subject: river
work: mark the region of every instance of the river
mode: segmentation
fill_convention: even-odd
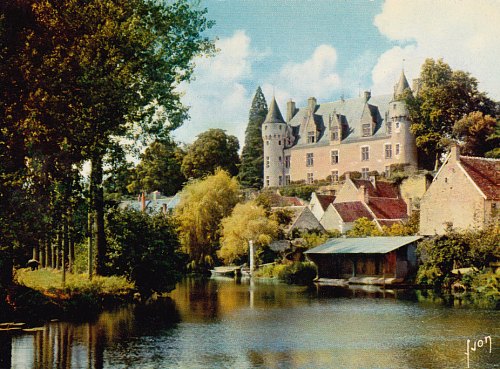
[[[344,289],[330,287],[312,288],[293,286],[272,282],[224,279],[186,279],[170,294],[171,298],[147,307],[128,306],[105,312],[92,322],[49,322],[40,332],[1,337],[0,354],[4,356],[4,366],[8,368],[114,368],[323,368],[500,368],[500,311],[462,306],[459,299],[451,304],[427,291],[384,291],[358,288]]]

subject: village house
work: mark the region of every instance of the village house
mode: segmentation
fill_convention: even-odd
[[[316,219],[321,220],[325,212],[328,207],[335,199],[335,195],[326,195],[313,192],[308,206],[311,211],[316,218]]]
[[[381,284],[379,285],[402,283],[415,273],[417,267],[416,242],[422,237],[418,236],[401,236],[395,237],[344,238],[334,238],[319,246],[305,252],[306,257],[317,265],[318,269],[317,279],[319,283],[326,282],[331,282],[359,284]]]
[[[344,233],[351,229],[357,219],[364,217],[374,222],[380,230],[384,225],[389,227],[395,223],[400,223],[406,220],[411,212],[411,206],[405,202],[401,196],[397,185],[389,182],[382,181],[378,181],[372,176],[369,180],[359,179],[351,179],[348,171],[345,182],[338,192],[333,202],[329,204],[321,218],[320,222],[326,230],[337,230]]]
[[[279,187],[295,182],[313,183],[318,180],[328,180],[335,184],[344,172],[351,171],[359,171],[366,180],[371,172],[388,173],[392,165],[402,165],[417,168],[417,154],[415,138],[411,132],[407,109],[403,98],[405,91],[411,89],[403,71],[392,95],[373,96],[367,91],[360,97],[318,104],[315,97],[309,98],[307,106],[297,109],[294,102],[290,100],[287,104],[286,122],[283,118],[275,99],[270,102],[268,114],[262,126],[262,136],[264,143],[264,187]]]
[[[453,146],[445,161],[439,170],[429,188],[422,198],[420,204],[420,234],[427,235],[444,234],[448,227],[459,229],[481,228],[494,220],[498,221],[500,202],[500,159],[495,159],[461,156],[459,147]]]

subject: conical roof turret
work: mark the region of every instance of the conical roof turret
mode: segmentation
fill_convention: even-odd
[[[274,96],[273,96],[268,112],[268,113],[264,122],[264,124],[267,123],[285,123]]]
[[[403,94],[406,89],[410,89],[410,87],[406,77],[404,73],[404,70],[402,70],[399,81],[395,87],[394,94],[394,100],[398,100]]]

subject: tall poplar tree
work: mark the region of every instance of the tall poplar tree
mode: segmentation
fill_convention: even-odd
[[[260,86],[257,89],[253,99],[249,114],[249,119],[245,134],[245,143],[242,151],[240,171],[239,172],[239,179],[242,186],[247,187],[261,188],[263,184],[263,151],[262,126],[268,111],[268,107]]]

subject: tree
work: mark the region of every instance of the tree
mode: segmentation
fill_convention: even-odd
[[[259,85],[253,99],[249,114],[249,119],[245,134],[245,143],[242,150],[241,161],[241,165],[239,171],[239,179],[242,186],[247,187],[261,188],[263,183],[263,149],[262,126],[268,111],[267,103]]]
[[[179,191],[186,180],[181,171],[182,160],[185,154],[183,150],[171,139],[165,139],[163,140],[157,140],[152,143],[141,156],[141,161],[134,170],[134,180],[129,184],[128,188],[130,192],[151,192],[157,190],[166,195],[173,195]]]
[[[91,161],[91,206],[96,225],[97,273],[103,273],[106,249],[104,223],[103,163],[113,137],[128,136],[137,139],[137,131],[143,136],[163,136],[180,125],[187,116],[187,109],[180,103],[180,95],[176,88],[181,82],[190,80],[193,69],[192,59],[196,56],[213,50],[213,43],[200,34],[212,25],[205,18],[205,10],[198,10],[186,0],[179,0],[167,3],[142,0],[129,0],[117,2],[108,0],[24,1],[8,0],[2,3],[2,26],[5,31],[2,40],[2,51],[6,57],[2,59],[9,86],[21,86],[10,90],[16,96],[9,100],[10,106],[1,113],[6,117],[12,116],[14,127],[24,134],[25,145],[44,163],[58,163],[59,159],[67,159],[63,168],[70,168],[86,159]],[[13,108],[17,115],[10,114]]]
[[[225,170],[234,177],[238,172],[239,156],[238,157],[239,144],[237,138],[231,135],[227,135],[223,129],[209,129],[208,131],[201,133],[198,137],[188,148],[182,163],[182,172],[186,178],[201,178],[209,174],[214,174],[218,168]]]
[[[453,133],[456,138],[463,143],[461,146],[461,152],[465,155],[484,157],[488,152],[491,152],[500,145],[500,137],[493,138],[499,124],[494,118],[489,115],[485,115],[479,111],[475,111],[465,116],[456,122],[453,127]]]
[[[111,274],[126,276],[128,280],[133,281],[142,296],[147,298],[154,292],[169,292],[175,288],[175,284],[180,280],[182,268],[182,256],[179,252],[180,247],[175,228],[171,220],[162,214],[151,216],[145,213],[132,210],[116,210],[108,214],[106,232],[109,248],[107,252],[107,268]]]
[[[420,85],[416,95],[406,94],[406,100],[411,121],[411,130],[416,136],[416,142],[422,167],[431,169],[437,166],[439,157],[445,149],[446,141],[452,137],[452,130],[455,122],[472,112],[479,111],[485,114],[493,114],[495,110],[495,105],[484,93],[479,91],[477,80],[468,73],[459,70],[453,71],[448,64],[440,60],[427,59],[422,66],[420,77]]]
[[[353,228],[347,231],[347,237],[358,237],[377,236],[381,236],[382,232],[379,230],[374,222],[365,217],[355,220]]]
[[[228,172],[218,169],[214,175],[210,175],[202,180],[196,180],[185,186],[181,193],[181,200],[174,213],[178,226],[179,237],[183,250],[189,257],[189,269],[197,271],[205,271],[213,265],[219,245],[220,231],[220,223],[222,219],[230,215],[232,210],[239,200],[239,185],[235,178],[231,178]]]
[[[244,256],[248,254],[249,241],[252,240],[256,248],[268,245],[278,235],[278,223],[268,217],[265,209],[251,201],[243,204],[237,204],[233,210],[230,216],[223,219],[221,225],[221,247],[216,254],[227,264],[232,263]]]

